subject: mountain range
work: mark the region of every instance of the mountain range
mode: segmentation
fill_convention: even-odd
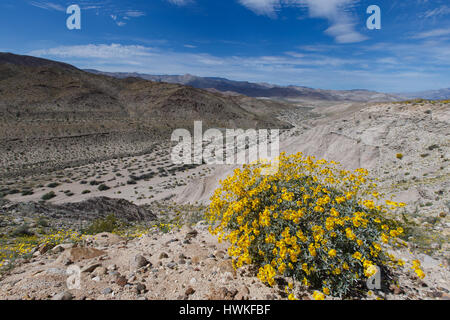
[[[384,101],[398,101],[402,99],[398,95],[382,93],[362,89],[348,90],[331,90],[315,89],[302,86],[282,86],[263,83],[253,83],[245,81],[235,81],[223,78],[215,77],[201,77],[188,74],[184,75],[153,75],[137,73],[117,73],[105,72],[89,69],[88,72],[120,78],[136,77],[157,82],[175,83],[212,91],[217,91],[231,95],[239,94],[259,98],[281,98],[293,100],[298,99],[324,100],[335,101],[375,102]]]
[[[155,143],[169,140],[172,132],[177,128],[192,129],[194,121],[201,120],[204,128],[245,128],[291,128],[290,124],[277,119],[273,114],[292,106],[272,101],[267,101],[241,96],[231,96],[178,84],[148,81],[137,77],[122,79],[86,72],[68,64],[34,57],[17,55],[9,53],[0,53],[0,151],[0,166],[3,172],[14,175],[20,172],[32,172],[77,165],[88,162],[113,158],[119,156],[140,154],[153,147]]]
[[[450,99],[450,88],[444,88],[446,89],[434,90],[424,91],[420,92],[406,93],[400,93],[399,95],[403,97],[405,97],[411,99],[419,98],[433,100],[446,100]]]

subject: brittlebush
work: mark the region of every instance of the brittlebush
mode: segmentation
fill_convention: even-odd
[[[402,227],[394,221],[386,218],[389,211],[405,205],[391,201],[382,201],[380,194],[376,190],[376,183],[368,178],[368,170],[359,169],[352,172],[341,169],[337,163],[305,157],[301,153],[290,156],[283,154],[279,157],[279,171],[272,175],[263,175],[262,171],[270,164],[260,162],[235,170],[233,175],[221,182],[221,187],[215,191],[207,214],[210,221],[215,227],[209,230],[219,237],[219,241],[226,240],[231,243],[228,251],[236,269],[246,264],[255,264],[259,269],[258,278],[263,282],[273,287],[277,275],[289,277],[312,289],[321,290],[314,295],[320,298],[326,295],[343,297],[347,295],[357,286],[377,272],[377,267],[387,267],[404,263],[386,252],[385,247],[403,233]],[[420,277],[425,276],[416,261],[412,267]],[[286,290],[292,289],[294,283],[290,283]],[[292,292],[288,297],[294,299]]]

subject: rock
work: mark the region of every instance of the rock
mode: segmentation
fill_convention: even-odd
[[[128,284],[128,282],[126,278],[127,277],[122,276],[118,276],[115,281],[117,285],[121,286],[122,287],[123,287]]]
[[[150,264],[148,260],[144,257],[141,255],[136,255],[135,257],[131,259],[130,264],[130,269],[132,270],[136,270],[141,268]]]
[[[438,215],[442,218],[444,218],[448,215],[447,214],[446,212],[442,212]]]
[[[73,265],[73,261],[66,257],[64,258],[60,261],[59,261],[62,265],[67,266],[71,265],[72,263]]]
[[[165,259],[169,258],[168,254],[164,252],[162,252],[159,257],[159,259]]]
[[[68,291],[60,293],[52,297],[52,300],[71,300],[73,299],[73,295]]]
[[[391,292],[392,292],[396,295],[398,295],[402,293],[404,291],[400,289],[400,287],[393,284],[391,284],[389,288]]]
[[[94,275],[100,277],[107,274],[107,269],[102,266],[100,266],[96,268],[93,272]]]
[[[60,253],[64,251],[74,247],[76,245],[72,244],[59,244],[51,249],[52,252],[55,253]]]
[[[52,275],[65,275],[67,274],[67,270],[59,268],[48,268],[46,271],[47,274]]]
[[[442,297],[440,298],[443,300],[450,300],[450,295],[446,293],[443,293]]]
[[[172,262],[170,264],[169,262],[166,266],[166,267],[172,269],[176,269],[174,268],[178,265],[176,263]]]
[[[93,263],[91,264],[90,264],[81,269],[81,272],[84,273],[90,273],[92,272],[99,267],[103,266],[102,265],[101,263]]]
[[[214,253],[214,256],[220,259],[224,259],[224,258],[226,254],[224,251],[220,250],[216,250]]]
[[[235,298],[235,297],[238,293],[239,292],[236,288],[232,288],[234,289],[229,290],[228,294],[231,298]]]
[[[201,259],[201,257],[199,256],[194,256],[191,260],[193,264],[197,264],[200,263]]]
[[[117,270],[117,266],[114,264],[110,265],[107,267],[108,272],[109,271],[113,271]]]
[[[110,233],[106,232],[102,232],[104,233],[100,233],[93,236],[89,236],[85,239],[88,243],[92,243],[94,246],[99,247],[108,247],[112,245],[120,243],[125,241],[125,239],[115,234]]]
[[[146,291],[146,287],[143,283],[139,283],[135,286],[137,287],[135,288],[137,293],[139,294],[147,292]]]
[[[227,288],[225,287],[221,287],[220,289],[219,287],[218,293],[221,298],[224,299],[228,296],[229,292]]]
[[[112,276],[116,276],[116,277],[120,275],[119,272],[115,271],[108,271],[108,275]]]
[[[56,262],[61,262],[65,259],[68,259],[73,262],[78,262],[82,260],[95,258],[106,254],[106,252],[104,251],[93,248],[79,247],[74,247],[61,253]]]
[[[428,292],[427,291],[427,296],[431,298],[442,298],[443,296],[443,292],[432,290],[434,291]]]
[[[49,243],[45,243],[41,245],[38,249],[38,251],[39,251],[41,255],[46,253],[47,252],[51,249],[52,249],[53,245]]]
[[[106,288],[102,290],[102,294],[107,295],[112,293],[113,291],[112,289],[108,287],[109,288]]]
[[[244,286],[243,286],[241,290],[242,293],[243,291],[243,293],[248,295],[249,293],[250,295],[250,291],[248,287]]]
[[[195,290],[191,287],[190,287],[185,291],[185,295],[188,296],[189,296],[195,293]]]
[[[185,238],[187,240],[191,240],[191,239],[196,237],[198,235],[198,231],[194,230],[190,230],[192,231],[187,232]]]
[[[249,296],[250,292],[248,288],[246,286],[242,286],[242,287],[238,292],[235,297],[235,300],[249,300]]]

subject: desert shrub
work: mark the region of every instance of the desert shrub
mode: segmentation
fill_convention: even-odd
[[[25,190],[23,191],[22,191],[21,195],[22,193],[22,197],[23,196],[33,195],[35,193],[31,190]]]
[[[85,190],[81,192],[83,193],[81,194],[88,194],[92,192],[89,190]]]
[[[51,199],[57,196],[56,195],[53,191],[50,192],[45,194],[40,198],[45,201],[46,201]]]
[[[23,224],[12,231],[12,235],[13,237],[28,236],[32,236],[33,234],[33,233],[30,229],[28,224],[25,223]]]
[[[59,186],[60,184],[56,182],[55,182],[48,184],[47,187],[51,188],[55,188]]]
[[[49,227],[50,225],[47,219],[43,217],[39,217],[36,222],[39,226],[44,227]]]
[[[399,153],[397,155],[396,153],[396,158],[400,160],[403,159],[403,154]]]
[[[94,234],[94,235],[99,233],[106,232],[113,233],[111,232],[119,230],[125,226],[125,224],[117,218],[114,214],[111,214],[104,218],[100,218],[95,220],[85,229],[83,233],[90,234]]]
[[[233,264],[237,269],[246,264],[255,264],[259,269],[258,278],[273,287],[277,275],[291,277],[293,281],[289,287],[295,282],[316,290],[320,290],[326,295],[343,297],[362,287],[365,281],[377,272],[377,266],[383,269],[404,264],[385,251],[384,246],[399,241],[397,237],[403,233],[403,229],[398,222],[387,218],[392,210],[405,205],[389,201],[382,203],[381,196],[376,190],[376,184],[368,178],[367,170],[359,169],[352,172],[341,169],[337,163],[303,157],[301,153],[289,157],[282,154],[279,160],[279,171],[273,175],[263,175],[261,171],[267,167],[268,163],[258,163],[235,170],[234,174],[221,182],[221,188],[215,191],[207,215],[212,225],[209,231],[219,236],[219,241],[226,240],[231,243],[228,252],[233,258]],[[420,277],[424,276],[418,265],[413,266]],[[295,299],[292,292],[289,297]]]
[[[99,191],[105,191],[110,189],[111,188],[104,184],[101,184],[98,188]]]

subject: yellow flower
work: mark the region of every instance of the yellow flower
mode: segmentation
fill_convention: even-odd
[[[336,250],[335,249],[331,249],[328,253],[330,257],[336,257]]]
[[[323,300],[325,299],[325,295],[322,293],[318,291],[314,291],[313,295],[313,299],[316,300]]]
[[[358,252],[356,252],[351,256],[354,258],[358,260],[361,260],[362,256],[360,252],[356,251]]]

